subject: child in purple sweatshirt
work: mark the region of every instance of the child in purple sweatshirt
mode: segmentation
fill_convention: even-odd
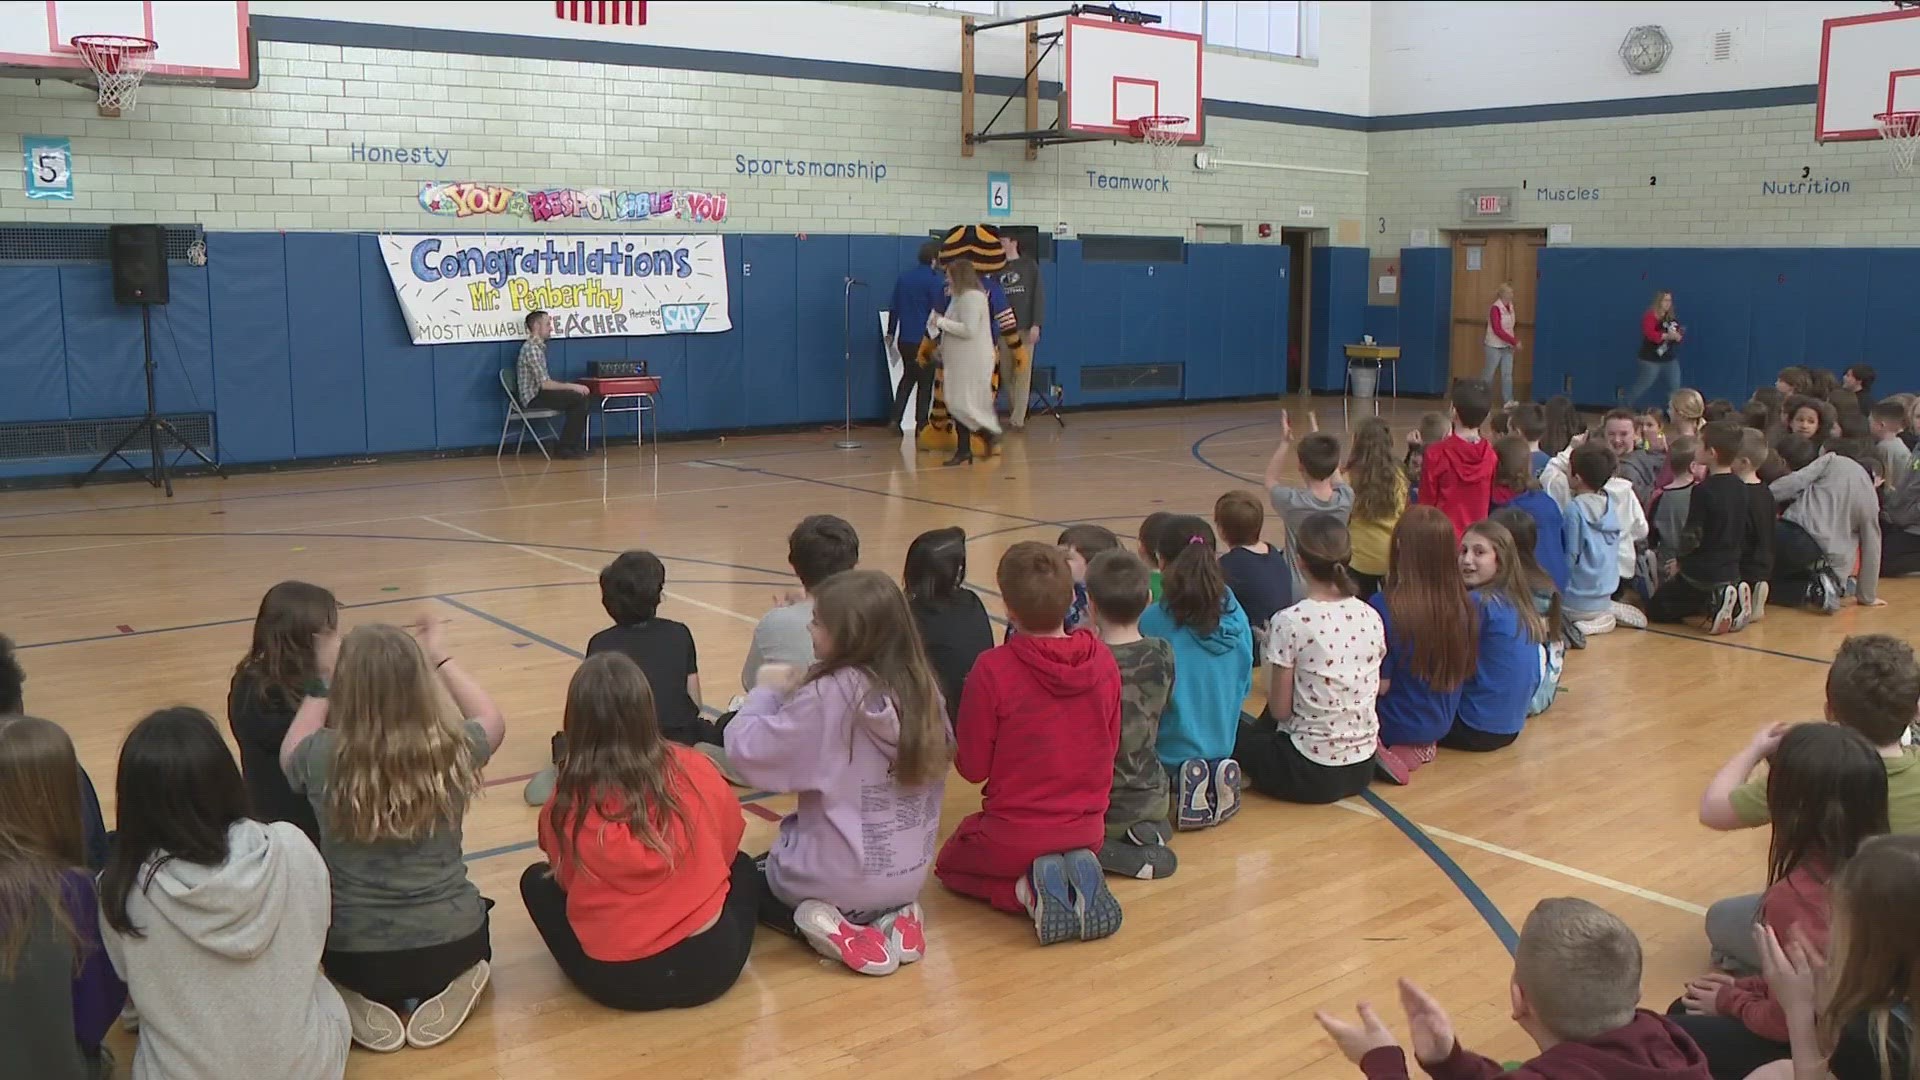
[[[763,865],[767,888],[760,919],[769,926],[804,937],[815,949],[863,974],[882,975],[921,958],[925,947],[918,897],[932,864],[952,743],[944,705],[904,595],[892,580],[874,571],[851,570],[835,575],[815,589],[812,631],[818,663],[804,675],[778,663],[761,666],[758,684],[723,732],[730,768],[746,783],[798,795],[798,809],[784,820]]]

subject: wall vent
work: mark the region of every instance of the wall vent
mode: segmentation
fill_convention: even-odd
[[[72,457],[85,458],[102,456],[140,421],[137,417],[9,423],[0,424],[0,460],[19,460]],[[190,444],[217,459],[213,441],[214,418],[212,413],[169,414],[164,417]],[[124,452],[130,455],[144,455],[149,447],[144,437],[138,437]],[[170,444],[163,438],[163,453]],[[184,453],[176,446],[171,446],[174,453]]]
[[[1722,30],[1714,33],[1710,41],[1709,62],[1719,63],[1732,60],[1734,51],[1734,32],[1730,30]]]
[[[89,224],[69,225],[55,224],[0,224],[0,262],[109,262],[108,226]],[[189,257],[189,247],[204,238],[199,225],[167,225],[162,227],[164,251],[169,261],[186,261]]]
[[[1087,366],[1080,369],[1080,392],[1111,392],[1148,389],[1159,390],[1179,390],[1183,383],[1184,364],[1171,363],[1167,364],[1134,364]]]

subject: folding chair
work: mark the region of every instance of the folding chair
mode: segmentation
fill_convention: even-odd
[[[516,453],[520,452],[526,436],[531,433],[545,458],[551,462],[551,457],[539,433],[532,425],[533,420],[547,421],[548,437],[558,440],[559,434],[553,429],[553,421],[561,415],[558,410],[547,408],[526,408],[517,398],[517,370],[511,367],[500,370],[499,380],[507,401],[507,408],[499,444],[496,451],[497,460],[503,452],[505,439],[516,418],[522,426],[516,441]]]
[[[1061,427],[1065,427],[1064,419],[1059,409],[1064,404],[1062,387],[1054,383],[1055,371],[1051,366],[1045,367],[1035,366],[1031,376],[1028,407],[1030,413],[1043,412],[1052,416]]]

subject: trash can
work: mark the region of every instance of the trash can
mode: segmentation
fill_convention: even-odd
[[[1352,398],[1371,399],[1376,395],[1379,373],[1378,363],[1354,363],[1351,368],[1349,374]]]

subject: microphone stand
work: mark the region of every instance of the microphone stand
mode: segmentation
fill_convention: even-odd
[[[843,296],[843,338],[845,349],[843,360],[843,390],[844,394],[843,437],[834,443],[835,449],[850,450],[862,448],[862,443],[852,437],[852,392],[851,388],[853,347],[851,337],[851,292],[856,285],[865,288],[866,283],[850,276],[845,278],[845,286]]]

